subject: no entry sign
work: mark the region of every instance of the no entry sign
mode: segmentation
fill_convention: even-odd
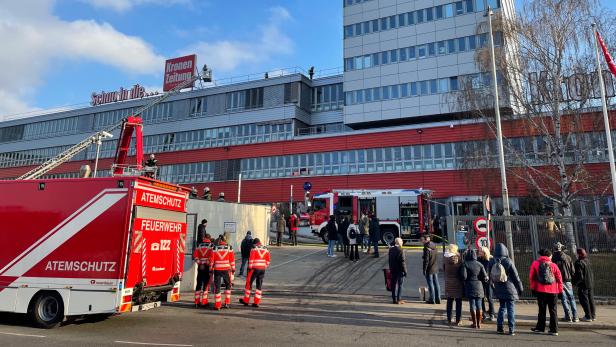
[[[489,230],[489,226],[488,219],[484,217],[478,217],[473,221],[473,225],[474,229],[478,236],[486,236]]]

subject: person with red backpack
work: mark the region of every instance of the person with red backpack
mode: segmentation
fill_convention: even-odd
[[[534,332],[540,333],[545,332],[546,312],[546,305],[550,315],[549,334],[554,336],[558,336],[557,300],[562,295],[563,287],[562,275],[557,265],[552,262],[552,252],[548,249],[541,249],[539,255],[538,259],[533,262],[530,268],[529,281],[530,279],[530,287],[533,293],[537,297],[538,311],[538,318],[536,327],[531,329]]]

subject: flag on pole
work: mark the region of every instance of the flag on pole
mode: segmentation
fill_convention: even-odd
[[[606,46],[598,31],[595,30],[596,36],[597,39],[600,46],[609,69],[614,76],[616,76],[616,65],[608,51]]]

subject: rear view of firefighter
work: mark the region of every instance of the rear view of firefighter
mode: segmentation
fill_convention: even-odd
[[[215,310],[220,310],[221,306],[225,308],[230,308],[231,298],[231,291],[232,277],[235,272],[235,260],[234,253],[231,247],[227,244],[225,238],[221,237],[216,248],[215,247],[211,253],[210,260],[210,267],[214,274],[215,294]],[[221,305],[222,298],[221,289],[221,282],[224,282],[225,288],[225,299],[224,306]]]
[[[197,308],[199,305],[208,306],[208,294],[212,279],[210,271],[210,261],[212,250],[212,244],[208,235],[206,234],[203,239],[203,242],[198,245],[193,254],[194,261],[197,265],[197,275],[194,301]]]
[[[253,242],[254,246],[250,253],[248,272],[244,294],[244,298],[238,300],[245,305],[249,305],[253,282],[256,280],[256,290],[254,293],[254,301],[252,305],[254,307],[259,307],[262,296],[262,285],[266,269],[270,266],[270,253],[268,249],[263,246],[258,238],[255,238]]]

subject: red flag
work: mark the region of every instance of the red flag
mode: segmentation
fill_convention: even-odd
[[[597,39],[601,48],[609,69],[612,73],[615,77],[616,75],[616,65],[613,60],[607,49],[607,48],[598,31],[594,31],[596,32]]]

